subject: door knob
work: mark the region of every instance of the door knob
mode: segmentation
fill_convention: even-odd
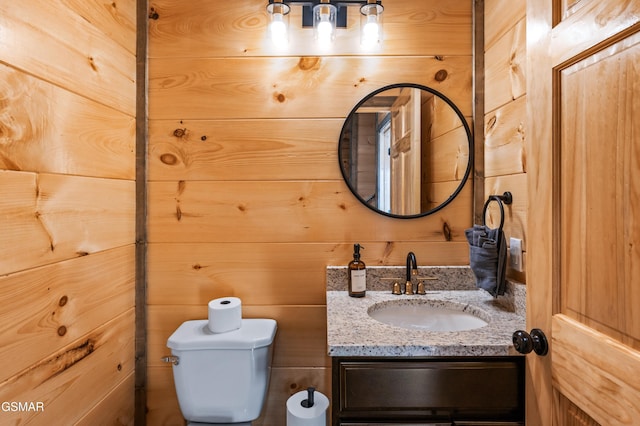
[[[545,335],[540,329],[534,328],[529,334],[525,331],[521,330],[514,332],[512,340],[515,349],[520,353],[527,354],[533,351],[538,355],[543,356],[548,353],[548,343]]]

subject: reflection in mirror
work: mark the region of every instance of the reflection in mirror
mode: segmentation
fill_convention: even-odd
[[[370,94],[357,104],[347,118],[343,126],[339,143],[339,159],[343,176],[349,187],[359,200],[372,209],[388,216],[406,218],[423,216],[438,211],[454,199],[464,186],[472,168],[473,158],[473,142],[468,124],[459,109],[445,96],[428,87],[414,84],[398,84],[384,87]]]

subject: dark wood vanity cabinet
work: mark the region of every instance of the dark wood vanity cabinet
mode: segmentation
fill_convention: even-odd
[[[332,361],[332,422],[333,426],[392,425],[524,425],[524,357],[462,357],[406,358],[334,357]]]

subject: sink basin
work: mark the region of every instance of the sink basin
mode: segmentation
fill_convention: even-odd
[[[406,329],[431,331],[448,332],[470,330],[480,328],[488,324],[489,316],[481,310],[470,305],[445,301],[412,299],[403,299],[374,304],[368,310],[368,315],[379,322]]]

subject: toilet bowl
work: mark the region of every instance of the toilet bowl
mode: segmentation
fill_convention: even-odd
[[[239,329],[223,333],[212,333],[209,329],[207,320],[185,321],[169,338],[166,345],[171,349],[172,357],[174,382],[181,412],[189,425],[248,425],[260,416],[265,401],[270,378],[273,343],[277,328],[276,321],[271,319],[243,319]]]

